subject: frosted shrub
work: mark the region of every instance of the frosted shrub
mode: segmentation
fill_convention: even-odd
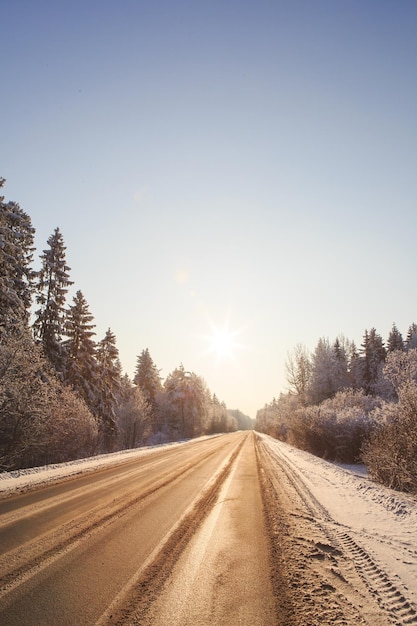
[[[377,425],[363,448],[363,459],[367,466],[370,474],[374,479],[392,488],[408,492],[417,493],[417,385],[413,382],[406,382],[397,390],[398,396],[398,402],[384,402],[381,407],[375,409],[372,415]]]
[[[96,450],[98,438],[98,423],[82,399],[77,396],[71,389],[57,385],[54,396],[51,400],[51,404],[48,411],[45,433],[45,445],[44,463],[61,462],[91,456]]]
[[[380,402],[377,398],[367,396],[361,391],[348,389],[337,393],[334,398],[326,400],[319,405],[310,406],[297,411],[293,417],[288,438],[289,442],[320,457],[346,463],[357,462],[360,458],[363,442],[370,434],[373,423],[370,413]]]

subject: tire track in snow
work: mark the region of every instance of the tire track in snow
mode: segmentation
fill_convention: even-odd
[[[313,559],[323,560],[327,559],[333,562],[332,571],[336,577],[341,577],[345,583],[350,581],[345,580],[346,573],[341,575],[340,568],[345,572],[349,572],[349,568],[344,567],[342,562],[351,560],[357,572],[371,597],[379,606],[391,624],[398,626],[407,626],[417,624],[417,605],[407,597],[407,588],[394,581],[392,576],[375,559],[366,548],[360,545],[360,539],[354,539],[358,533],[339,523],[332,518],[328,511],[309,490],[303,479],[303,475],[294,468],[284,454],[279,454],[276,449],[272,449],[261,439],[262,449],[282,474],[271,477],[277,493],[282,489],[282,475],[283,475],[290,489],[288,495],[294,505],[294,511],[290,512],[293,517],[299,517],[320,528],[328,539],[329,545],[316,543],[317,551],[311,555]],[[415,556],[412,550],[408,550],[410,556]],[[372,534],[373,539],[377,538]]]

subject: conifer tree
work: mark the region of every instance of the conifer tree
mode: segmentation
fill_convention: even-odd
[[[153,360],[149,352],[148,348],[145,348],[137,358],[136,372],[133,380],[134,384],[139,387],[150,409],[151,420],[155,431],[160,427],[157,412],[157,398],[162,389],[160,373]]]
[[[58,373],[62,376],[65,366],[65,359],[62,342],[62,338],[65,332],[65,320],[66,316],[65,305],[68,287],[73,284],[69,279],[69,268],[66,264],[65,253],[66,249],[61,231],[57,227],[48,240],[49,249],[43,251],[41,256],[42,266],[38,276],[37,293],[36,300],[40,307],[36,312],[33,326],[35,338],[39,339],[43,346],[44,352],[50,362]]]
[[[406,349],[409,350],[415,348],[417,348],[417,325],[416,323],[412,323],[409,327],[407,334],[406,341]]]
[[[396,350],[404,350],[404,345],[403,338],[401,334],[395,324],[394,322],[388,338],[387,345],[387,353],[392,352]]]
[[[386,350],[381,336],[377,333],[375,328],[371,328],[369,332],[366,329],[361,349],[361,357],[363,382],[365,393],[372,395],[375,391],[375,388],[381,375],[386,356]]]
[[[34,250],[33,246],[35,230],[28,214],[24,212],[16,202],[5,202],[4,197],[0,195],[0,335],[16,332],[21,333],[23,327],[27,327],[29,318],[29,311],[31,304],[35,274],[31,266]],[[0,177],[0,189],[4,184],[5,180]]]
[[[66,335],[68,339],[64,343],[66,351],[66,364],[64,378],[64,382],[73,388],[82,398],[90,409],[94,411],[97,400],[98,377],[95,353],[95,343],[93,339],[95,335],[93,322],[94,318],[90,312],[87,301],[79,289],[73,299],[73,305],[69,307],[66,323]]]
[[[104,448],[107,452],[113,449],[117,438],[116,425],[116,412],[117,398],[121,388],[121,367],[119,359],[119,352],[116,346],[116,340],[115,336],[109,328],[104,338],[98,343],[96,351],[97,369],[97,394],[95,408],[100,421],[100,431]]]

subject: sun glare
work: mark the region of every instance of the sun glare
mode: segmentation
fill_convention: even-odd
[[[212,351],[216,353],[219,358],[226,357],[231,358],[233,355],[234,341],[231,333],[226,329],[214,329],[213,334],[211,339],[212,345]]]

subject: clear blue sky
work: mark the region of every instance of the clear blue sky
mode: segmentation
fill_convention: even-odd
[[[394,320],[403,334],[417,317],[416,261],[417,113],[417,4],[414,0],[160,1],[0,1],[2,27],[0,173],[6,179],[5,198],[18,201],[32,217],[39,254],[57,225],[63,234],[75,289],[82,289],[96,322],[99,340],[109,326],[116,335],[124,370],[133,375],[137,355],[147,347],[164,377],[180,364],[200,375],[229,408],[239,408],[250,416],[286,388],[284,361],[297,342],[313,350],[321,335],[333,340],[340,332],[360,345],[365,329],[373,326],[386,338]],[[213,330],[227,326],[235,335],[230,357],[211,351]]]

